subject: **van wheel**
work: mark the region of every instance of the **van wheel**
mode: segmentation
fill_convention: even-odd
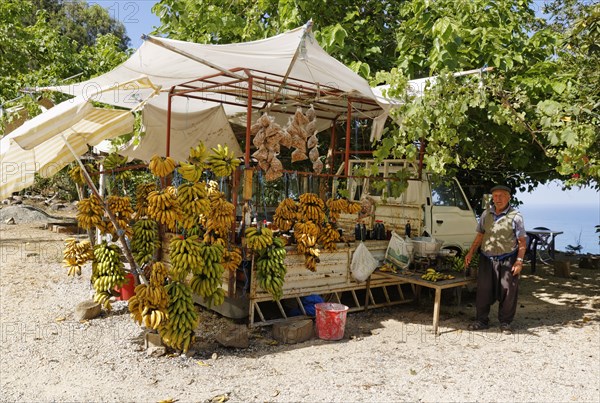
[[[451,246],[442,248],[448,250],[453,251],[454,256],[458,256],[458,257],[462,256],[462,250],[459,248],[454,246]]]

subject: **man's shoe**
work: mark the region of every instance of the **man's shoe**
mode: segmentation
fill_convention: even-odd
[[[475,331],[488,329],[489,326],[488,325],[477,321],[467,326],[468,330]]]
[[[513,332],[511,325],[507,323],[504,323],[500,325],[500,330],[503,334],[507,335],[511,335]]]

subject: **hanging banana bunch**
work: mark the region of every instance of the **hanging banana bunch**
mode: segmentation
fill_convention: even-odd
[[[217,191],[209,192],[210,208],[210,213],[204,217],[203,224],[206,230],[204,241],[212,244],[217,243],[226,244],[234,222],[234,205],[226,200],[224,193]],[[219,237],[224,241],[217,241]]]
[[[140,265],[153,261],[157,250],[161,245],[159,238],[157,222],[151,219],[140,219],[133,225],[133,236],[131,244],[132,252],[136,262]]]
[[[87,230],[102,224],[104,213],[104,207],[102,201],[97,196],[93,195],[88,198],[81,199],[77,204],[77,210],[78,210],[76,218],[80,227]]]
[[[173,186],[169,186],[164,189],[153,191],[148,196],[148,216],[156,221],[160,224],[165,224],[171,231],[175,231],[177,227],[177,223],[182,217],[181,210],[177,200],[176,190]]]
[[[168,312],[167,308],[169,300],[165,285],[165,281],[167,276],[167,268],[160,262],[155,262],[151,268],[151,272],[149,281],[149,285],[141,284],[136,287],[134,296],[129,299],[128,303],[128,307],[132,317],[138,324],[143,325],[149,329],[160,329],[168,321]]]
[[[168,294],[169,300],[167,311],[168,319],[163,327],[158,328],[160,335],[164,343],[171,348],[187,352],[194,339],[194,331],[198,325],[199,321],[192,297],[192,292],[189,286],[176,280],[165,287]]]
[[[219,244],[215,244],[211,245],[206,243],[201,243],[201,264],[193,271],[194,275],[190,281],[190,285],[193,291],[204,299],[207,303],[209,307],[221,305],[224,301],[225,293],[221,287],[224,270],[222,263],[223,259],[224,247]]]
[[[86,180],[83,172],[79,164],[77,162],[68,172],[69,176],[73,182],[79,185],[88,185]],[[91,178],[98,175],[98,171],[93,164],[88,163],[84,165],[86,170]]]
[[[141,183],[136,186],[136,218],[142,218],[148,214],[148,197],[150,193],[157,190],[157,186],[155,182],[149,182],[147,183]]]
[[[124,156],[121,156],[116,153],[111,153],[105,157],[102,161],[102,167],[104,171],[109,171],[117,169],[127,164],[128,158]],[[130,170],[126,170],[114,173],[117,179],[124,180],[128,179],[132,176]]]
[[[269,228],[265,227],[260,228],[254,227],[247,227],[245,231],[246,246],[251,250],[256,252],[261,250],[265,248],[273,243],[273,233]]]
[[[233,152],[230,153],[227,145],[223,146],[219,144],[215,149],[215,147],[211,148],[212,152],[208,157],[208,161],[210,168],[216,176],[223,177],[230,176],[236,170],[240,163],[240,160],[234,156]]]
[[[327,223],[320,229],[317,241],[319,244],[323,245],[324,249],[329,251],[333,251],[337,249],[337,243],[340,238],[340,233],[335,229],[331,223]]]
[[[120,287],[126,282],[124,266],[120,256],[120,248],[115,244],[110,244],[103,242],[94,247],[94,261],[92,265],[92,273],[91,280],[95,290],[94,301],[104,306],[104,309],[111,310],[110,298],[115,287]]]
[[[278,237],[275,237],[272,244],[258,251],[255,261],[258,285],[263,289],[271,294],[274,300],[280,300],[283,295],[283,287],[286,271],[285,260],[286,254],[285,245],[285,241]]]
[[[322,199],[319,198],[317,194],[311,193],[305,193],[300,196],[299,200],[299,204],[297,216],[297,220],[302,221],[310,220],[319,225],[325,220],[325,216],[324,209],[325,205]]]
[[[304,222],[297,222],[294,226],[294,236],[296,240],[298,252],[305,255],[305,266],[311,271],[316,271],[316,265],[319,261],[320,250],[316,246],[317,241],[319,234],[319,228],[313,221],[308,221]]]
[[[74,238],[67,238],[65,241],[65,248],[63,252],[63,267],[68,268],[68,275],[70,276],[81,275],[81,266],[87,262],[94,259],[93,249],[89,240],[84,240],[79,242]]]
[[[188,159],[190,163],[195,165],[202,169],[206,168],[206,161],[208,158],[208,151],[202,141],[195,147],[191,147]]]
[[[185,163],[187,162],[182,161],[179,165],[178,171],[184,179],[190,182],[194,183],[200,181],[201,178],[204,171],[203,167],[195,164]]]
[[[132,231],[130,224],[134,211],[131,205],[131,201],[130,197],[123,197],[112,195],[107,198],[107,207],[113,214],[120,228],[125,231],[125,235],[130,239],[132,235]],[[116,230],[110,222],[110,232],[113,236],[115,240],[117,236]]]
[[[163,158],[155,154],[151,159],[149,165],[150,170],[155,176],[160,177],[165,177],[169,175],[175,170],[176,164],[174,160],[170,157]]]
[[[242,256],[241,251],[238,247],[234,247],[230,250],[224,250],[222,264],[225,270],[227,270],[231,272],[237,270],[243,260]]]
[[[191,235],[185,238],[182,236],[176,236],[171,239],[169,247],[170,250],[169,255],[171,266],[171,278],[177,281],[185,281],[189,273],[199,270],[199,267],[203,264],[201,252],[201,243],[197,235]]]
[[[298,207],[295,201],[290,198],[286,198],[277,207],[273,218],[273,222],[281,231],[285,232],[289,231],[292,227],[297,218],[298,212]]]
[[[202,216],[208,214],[210,210],[210,202],[207,195],[206,185],[203,183],[194,182],[196,183],[182,183],[177,189],[177,200],[182,212],[182,218],[180,224],[184,229],[189,229],[198,224]]]

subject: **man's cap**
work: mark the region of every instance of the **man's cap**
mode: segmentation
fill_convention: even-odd
[[[494,191],[501,190],[508,192],[510,194],[512,194],[512,189],[509,187],[505,185],[495,185],[490,189],[490,193],[493,193]]]

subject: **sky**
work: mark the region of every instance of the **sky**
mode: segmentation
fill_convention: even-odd
[[[136,49],[140,47],[143,42],[141,38],[142,34],[149,34],[156,26],[160,25],[159,18],[151,12],[151,7],[159,1],[154,0],[138,0],[134,1],[130,0],[88,0],[88,4],[97,4],[107,9],[110,15],[117,20],[122,21],[126,28],[127,34],[131,40],[130,46]]]
[[[153,0],[139,0],[135,1],[109,0],[91,0],[87,3],[94,4],[98,4],[106,8],[112,16],[124,23],[127,33],[131,40],[131,47],[137,49],[143,42],[141,38],[142,34],[149,34],[154,28],[160,24],[159,18],[151,12],[151,7],[159,1]],[[559,182],[553,182],[547,185],[541,185],[533,193],[518,193],[517,197],[525,203],[532,204],[540,204],[573,205],[584,204],[589,205],[595,203],[600,207],[600,194],[596,190],[588,188],[579,189],[563,192]],[[541,10],[542,0],[534,1],[534,6],[538,6]]]

